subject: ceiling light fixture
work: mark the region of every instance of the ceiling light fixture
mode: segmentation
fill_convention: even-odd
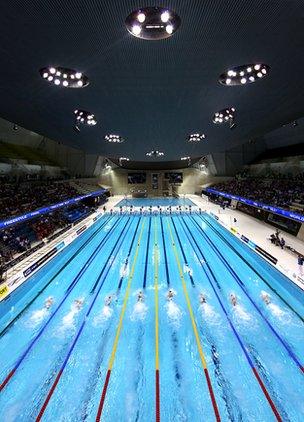
[[[157,150],[153,150],[151,151],[146,153],[146,157],[147,156],[155,158],[158,158],[164,156],[164,152]]]
[[[124,163],[122,162],[129,161],[131,160],[127,157],[120,157],[119,160],[119,164],[121,165]]]
[[[231,126],[231,122],[233,122],[235,127],[234,119],[235,117],[235,109],[234,107],[230,107],[221,110],[214,113],[213,118],[213,123],[218,124],[228,123],[228,121]]]
[[[134,36],[148,40],[157,40],[167,38],[174,34],[181,24],[181,19],[174,11],[161,7],[147,7],[133,11],[126,19],[125,24],[128,31]]]
[[[74,111],[75,120],[75,124],[74,129],[78,131],[80,131],[79,124],[81,124],[89,126],[93,126],[97,124],[97,122],[92,113],[88,111],[82,110],[78,110],[78,109]]]
[[[110,143],[123,143],[124,141],[124,137],[123,139],[120,135],[112,134],[108,134],[104,136],[105,141],[109,142]]]
[[[231,68],[227,71],[221,74],[219,78],[219,82],[224,85],[229,86],[244,85],[248,83],[252,83],[256,81],[256,78],[262,78],[269,74],[270,67],[265,64],[247,64]],[[247,73],[248,78],[244,77]]]
[[[205,139],[205,134],[195,133],[189,135],[187,141],[191,143],[194,142],[192,143],[203,141],[201,140]]]
[[[75,70],[58,66],[59,67],[46,67],[39,70],[41,77],[46,80],[53,83],[58,86],[61,86],[69,88],[84,88],[89,84],[89,80],[87,76],[82,73]]]

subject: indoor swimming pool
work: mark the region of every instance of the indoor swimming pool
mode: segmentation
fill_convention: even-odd
[[[151,198],[126,198],[120,201],[116,206],[118,207],[123,206],[127,206],[127,207],[131,206],[138,207],[160,206],[164,207],[173,206],[196,206],[189,198],[184,197],[153,197]]]
[[[0,414],[3,421],[78,421],[82,420],[131,421],[304,421],[304,370],[303,366],[304,344],[304,293],[263,259],[236,238],[207,214],[182,213],[178,215],[149,215],[107,214],[0,304],[1,331],[0,342],[1,370]]]

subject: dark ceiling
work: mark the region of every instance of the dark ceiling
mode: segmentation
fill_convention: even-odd
[[[178,160],[185,155],[195,157],[215,151],[222,151],[261,136],[271,130],[304,114],[304,54],[304,14],[303,1],[269,0],[178,0],[160,4],[176,11],[182,20],[180,28],[171,38],[158,41],[148,41],[133,37],[127,31],[124,24],[126,16],[141,6],[156,6],[155,1],[103,0],[2,0],[0,4],[0,32],[1,54],[0,79],[0,116],[48,137],[91,152],[113,157],[126,156],[138,161],[146,161],[146,151],[159,149],[165,152],[164,160]],[[229,67],[247,63],[267,63],[271,68],[270,76],[247,86],[226,87],[217,83],[218,76]],[[91,84],[85,89],[64,89],[49,84],[37,73],[42,66],[59,65],[80,70],[89,77]],[[98,123],[95,127],[84,127],[80,133],[73,131],[73,111],[78,107],[95,113]],[[213,125],[212,113],[227,106],[235,106],[237,127],[231,131],[227,125]],[[107,144],[102,138],[107,133],[118,133],[127,140],[121,145]],[[186,139],[190,132],[204,132],[207,138],[198,145],[187,144]]]

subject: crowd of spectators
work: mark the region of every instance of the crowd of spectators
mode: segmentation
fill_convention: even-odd
[[[0,231],[0,263],[5,263],[10,261],[18,254],[25,252],[31,248],[33,244],[42,241],[47,238],[55,232],[67,226],[68,222],[65,218],[62,212],[57,211],[52,213],[30,221],[21,225],[14,226]]]
[[[2,272],[1,268],[20,255],[39,244],[43,244],[50,237],[62,232],[62,230],[69,228],[73,222],[78,221],[84,218],[95,210],[94,209],[83,204],[76,204],[67,208],[61,209],[29,221],[25,223],[18,224],[0,231],[0,276]]]
[[[2,182],[0,185],[0,220],[8,219],[8,218],[26,213],[45,206],[63,201],[74,197],[79,196],[79,192],[73,187],[69,183],[48,181],[41,181],[35,182],[24,182],[10,183]]]
[[[235,179],[214,185],[212,188],[227,193],[235,195],[249,199],[269,205],[275,206],[284,209],[295,211],[301,214],[304,214],[304,178],[292,179],[287,179],[279,177],[275,179],[270,179],[251,177],[236,177]]]

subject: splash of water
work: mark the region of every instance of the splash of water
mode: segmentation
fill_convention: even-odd
[[[279,306],[273,303],[270,303],[268,306],[272,314],[277,317],[283,317],[281,316],[285,315],[285,313]]]
[[[145,320],[148,310],[148,309],[147,305],[143,302],[136,302],[136,304],[134,306],[133,311],[130,318],[131,318],[132,321],[139,321],[137,320],[143,321]]]
[[[235,315],[240,319],[247,322],[251,320],[251,315],[247,312],[246,311],[240,304],[237,304],[234,308]]]
[[[33,328],[41,323],[48,313],[48,311],[44,306],[44,308],[34,311],[29,319],[28,324],[31,328]]]
[[[179,328],[182,316],[182,311],[174,301],[168,301],[165,306],[166,311],[169,321],[175,328]]]
[[[113,309],[108,305],[104,305],[101,312],[94,318],[93,323],[94,326],[97,326],[104,323],[106,321],[111,317],[113,313]]]

